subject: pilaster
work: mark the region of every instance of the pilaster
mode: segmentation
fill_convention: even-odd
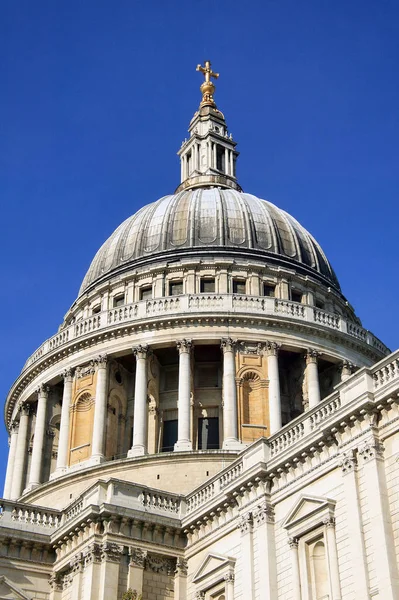
[[[131,547],[129,550],[129,559],[128,584],[127,588],[137,592],[137,594],[142,594],[143,590],[143,583],[146,552],[139,548]]]
[[[187,573],[188,575],[187,561],[181,558],[177,558],[176,567],[174,583],[174,600],[186,600],[187,596]]]
[[[241,552],[242,574],[242,581],[245,582],[245,589],[246,591],[245,596],[246,600],[254,600],[254,584],[253,539],[253,521],[252,514],[248,512],[239,517],[238,525],[241,535]]]
[[[274,512],[272,507],[265,500],[255,508],[253,514],[253,520],[254,532],[257,541],[258,553],[262,561],[262,565],[259,569],[259,596],[264,600],[274,600],[277,596],[277,578],[276,555],[274,528]]]

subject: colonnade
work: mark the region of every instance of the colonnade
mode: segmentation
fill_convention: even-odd
[[[17,499],[24,492],[23,487],[26,479],[26,491],[30,490],[42,483],[41,477],[47,420],[49,388],[42,384],[37,391],[38,400],[29,475],[25,478],[28,449],[28,436],[31,407],[27,402],[20,405],[19,420],[12,423],[10,434],[10,446],[4,493],[5,498]],[[223,338],[221,342],[223,357],[223,450],[239,450],[243,447],[239,439],[235,352],[237,343],[230,338]],[[147,400],[147,367],[151,349],[144,344],[132,348],[136,362],[133,432],[132,446],[128,452],[129,457],[145,455],[148,451],[147,442],[148,413]],[[176,342],[179,355],[179,371],[177,408],[178,416],[178,438],[174,447],[175,451],[190,451],[193,447],[191,436],[191,366],[192,344],[191,340],[183,339]],[[91,456],[86,463],[92,465],[105,461],[105,442],[108,396],[108,379],[107,356],[103,355],[96,358],[97,378]],[[267,357],[269,406],[269,436],[275,433],[282,427],[282,418],[280,384],[278,359],[279,347],[277,343],[268,341],[262,344]],[[69,369],[62,374],[64,381],[59,439],[56,468],[51,478],[58,477],[68,470],[69,435],[73,382],[73,371]],[[306,353],[306,373],[309,410],[320,402],[320,393],[318,369],[318,352],[310,348]],[[344,361],[342,369],[342,381],[352,373],[352,365]]]

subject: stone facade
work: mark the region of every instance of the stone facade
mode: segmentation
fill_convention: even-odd
[[[5,599],[106,600],[138,596],[145,600],[393,600],[399,598],[398,478],[396,472],[399,448],[399,351],[390,355],[384,344],[363,327],[340,290],[339,283],[319,245],[294,219],[274,206],[242,192],[236,178],[236,146],[214,101],[211,65],[205,64],[202,102],[180,151],[183,178],[176,193],[150,205],[125,222],[97,253],[76,300],[56,333],[29,358],[6,399],[5,416],[10,438],[10,452],[0,516],[0,597]]]

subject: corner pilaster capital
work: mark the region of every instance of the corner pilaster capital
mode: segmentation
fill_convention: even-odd
[[[192,341],[189,339],[184,339],[176,341],[176,345],[179,352],[179,354],[186,353],[190,353],[191,351],[192,345]]]
[[[256,527],[258,527],[265,523],[269,523],[273,524],[275,522],[275,518],[274,511],[273,507],[265,502],[261,503],[263,504],[258,505],[255,509],[253,513],[253,522]]]
[[[245,514],[240,516],[237,523],[237,527],[239,528],[242,535],[243,535],[252,531],[253,523],[253,519],[252,514],[253,513],[249,512]]]
[[[359,460],[364,463],[376,458],[383,459],[385,449],[382,443],[377,440],[373,439],[373,440],[368,441],[363,444],[358,448],[358,452]]]
[[[221,348],[223,352],[223,353],[230,352],[234,352],[238,341],[233,339],[229,337],[227,338],[222,338],[221,341]]]
[[[226,583],[234,583],[235,579],[234,573],[227,573],[224,577],[224,581],[226,581]]]
[[[49,386],[45,385],[46,384],[41,384],[36,388],[36,392],[38,396],[38,397],[42,397],[46,399],[48,398],[48,395],[50,390]]]
[[[343,475],[346,475],[355,471],[357,466],[357,461],[355,452],[352,450],[341,455],[339,465],[341,469]]]
[[[101,562],[101,548],[100,544],[96,543],[91,543],[83,552],[83,559],[85,567],[93,563],[97,563]]]
[[[306,351],[305,356],[306,364],[317,364],[318,357],[319,357],[321,353],[315,349],[309,347]]]
[[[101,545],[101,559],[106,561],[111,562],[119,563],[122,555],[123,554],[123,550],[121,546],[115,543],[106,542]]]
[[[335,529],[336,523],[335,518],[330,516],[323,520],[323,523],[326,528],[331,528]]]
[[[281,345],[276,342],[267,340],[265,343],[265,347],[266,355],[269,356],[277,356]]]
[[[195,600],[204,600],[205,598],[205,593],[202,591],[197,591],[195,595]]]
[[[141,359],[145,359],[149,356],[150,350],[148,345],[137,345],[132,348],[132,351],[136,359],[137,360]]]
[[[176,575],[183,576],[187,576],[188,572],[188,564],[187,560],[184,559],[179,557],[176,562],[176,572],[175,570]]]
[[[297,537],[290,537],[288,540],[288,544],[291,550],[296,550],[298,549],[299,541]]]
[[[104,353],[99,355],[94,359],[94,363],[96,364],[98,370],[99,369],[105,369],[107,366],[108,358],[107,354]]]
[[[61,592],[62,590],[62,575],[59,573],[53,573],[50,577],[48,581],[50,588],[54,591]]]
[[[140,548],[135,547],[131,547],[129,550],[129,564],[132,566],[142,568],[144,569],[146,556],[147,555],[146,551],[144,551]]]

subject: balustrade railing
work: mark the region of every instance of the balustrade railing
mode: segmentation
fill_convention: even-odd
[[[52,530],[58,527],[61,521],[61,513],[58,511],[17,502],[5,500],[0,500],[0,524],[6,527],[8,522],[14,527],[20,524],[20,528],[32,528],[40,530]]]
[[[348,321],[341,316],[310,306],[290,301],[275,298],[230,294],[203,294],[175,296],[141,301],[104,311],[70,325],[42,344],[38,350],[25,362],[24,370],[48,353],[59,348],[75,339],[93,332],[126,322],[167,315],[185,315],[199,312],[204,314],[211,313],[249,313],[269,315],[277,318],[286,317],[303,321],[345,333],[371,346],[380,353],[388,353],[386,346],[372,334],[358,325]]]

